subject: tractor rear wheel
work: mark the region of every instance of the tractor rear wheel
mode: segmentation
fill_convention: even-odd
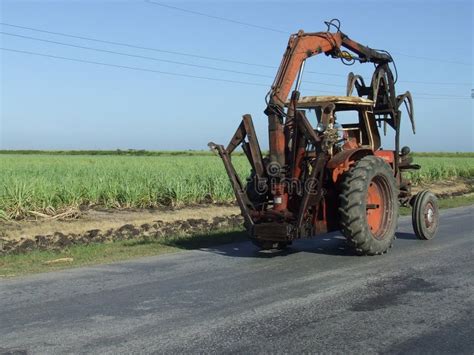
[[[391,168],[383,159],[373,156],[366,156],[357,162],[345,175],[341,184],[340,203],[340,222],[342,232],[348,241],[359,254],[366,255],[384,254],[391,246],[395,237],[399,209],[397,185]]]

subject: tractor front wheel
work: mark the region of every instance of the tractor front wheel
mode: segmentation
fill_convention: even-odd
[[[417,237],[422,240],[428,240],[434,238],[439,225],[439,210],[436,196],[428,190],[424,190],[415,195],[413,200],[412,213],[412,222],[414,231]]]
[[[398,191],[392,169],[383,159],[373,156],[366,156],[357,162],[345,175],[341,183],[340,204],[340,222],[342,231],[347,240],[355,249],[357,253],[364,255],[375,255],[385,253],[391,246],[395,237],[399,209],[398,198]]]

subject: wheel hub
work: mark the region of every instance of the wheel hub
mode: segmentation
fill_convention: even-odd
[[[431,203],[427,203],[424,214],[425,223],[426,227],[430,228],[434,223],[435,221],[435,214],[433,205]]]
[[[427,216],[428,222],[432,223],[433,219],[433,210],[430,208],[427,213]]]
[[[388,217],[390,208],[393,208],[390,203],[388,183],[387,183],[382,176],[375,176],[370,183],[367,191],[366,210],[367,223],[370,231],[376,239],[382,239],[385,232],[391,220]]]

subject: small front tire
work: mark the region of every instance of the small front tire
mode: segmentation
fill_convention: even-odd
[[[412,205],[412,222],[415,235],[422,240],[428,240],[433,239],[436,234],[439,224],[439,210],[437,198],[434,194],[427,190],[423,190],[414,197]]]

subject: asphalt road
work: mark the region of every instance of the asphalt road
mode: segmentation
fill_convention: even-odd
[[[378,352],[401,353],[474,353],[474,265],[473,261],[474,231],[474,206],[443,211],[439,235],[433,241],[418,241],[413,235],[409,218],[400,219],[398,238],[390,252],[384,256],[360,257],[351,254],[340,235],[334,234],[295,243],[289,252],[282,254],[261,254],[248,242],[217,247],[213,249],[185,252],[101,266],[83,268],[0,281],[0,347],[4,352],[53,353],[210,353],[301,352],[364,353]]]

